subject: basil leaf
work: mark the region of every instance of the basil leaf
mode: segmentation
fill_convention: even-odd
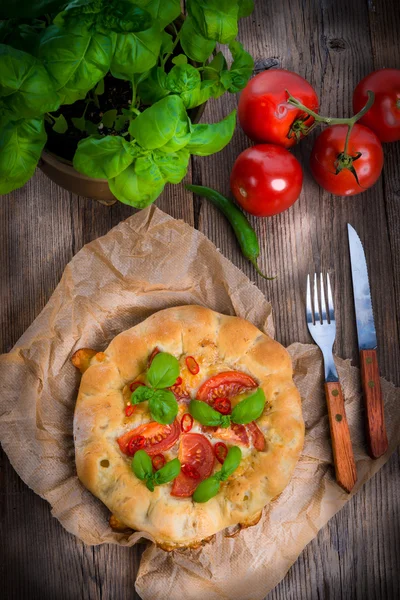
[[[131,395],[131,404],[138,404],[142,402],[152,400],[150,399],[154,397],[155,391],[145,386],[138,386]]]
[[[226,44],[235,39],[238,33],[238,27],[239,9],[237,1],[227,0],[187,0],[187,7],[189,15],[192,17],[200,34],[209,40],[215,40],[222,44]]]
[[[166,154],[160,150],[154,150],[153,155],[154,161],[160,170],[161,174],[168,183],[180,183],[185,176],[187,172],[189,164],[190,154],[184,147],[180,150]]]
[[[88,27],[92,27],[98,31],[106,33],[110,31],[121,32],[136,32],[148,29],[152,23],[152,17],[148,11],[127,0],[75,0],[67,5],[64,11],[57,16],[55,20],[56,24],[63,27],[68,27],[72,30],[76,25],[83,22]]]
[[[173,45],[173,37],[165,31],[163,31],[162,34],[162,41],[160,51],[160,56],[164,57],[167,54],[171,54],[173,51],[174,46]]]
[[[202,503],[206,502],[219,493],[220,483],[216,477],[212,476],[210,478],[206,479],[199,484],[194,492],[192,497],[195,502]]]
[[[162,99],[151,106],[141,113],[131,124],[129,128],[129,133],[134,136],[139,145],[148,149],[163,148],[163,151],[170,152],[174,152],[187,144],[190,138],[190,123],[182,100],[177,96],[173,95]]]
[[[202,35],[200,33],[196,27],[192,18],[189,15],[185,20],[181,29],[180,41],[182,48],[187,56],[191,59],[198,62],[204,62],[212,53],[215,48],[216,42],[208,39]]]
[[[150,2],[146,3],[146,9],[151,15],[160,25],[160,29],[163,29],[178,17],[181,13],[180,0],[150,0]]]
[[[169,482],[176,478],[179,474],[181,469],[181,464],[178,458],[176,458],[166,463],[161,469],[160,469],[154,473],[154,480],[157,485],[161,485]]]
[[[50,77],[41,62],[29,54],[0,43],[0,96],[2,104],[18,119],[36,117],[55,110],[59,107],[60,101]]]
[[[102,118],[102,122],[104,126],[108,128],[112,128],[115,122],[115,121],[117,114],[117,109],[111,109],[109,110],[104,112]]]
[[[162,36],[157,24],[146,30],[136,33],[116,34],[116,41],[115,50],[111,62],[110,70],[112,75],[117,78],[127,80],[132,80],[135,73],[143,73],[149,70],[156,65],[161,46]]]
[[[106,136],[99,139],[89,137],[80,141],[73,159],[73,165],[75,169],[86,176],[96,178],[109,179],[117,176],[133,162],[135,154],[135,147],[133,146],[120,136]]]
[[[224,462],[219,472],[220,480],[223,481],[227,480],[230,475],[236,470],[240,463],[242,458],[242,453],[240,448],[236,446],[232,446],[229,450]]]
[[[149,72],[146,78],[139,83],[137,87],[137,94],[143,103],[148,105],[156,103],[170,93],[168,89],[166,89],[166,82],[167,76],[163,68],[155,66]]]
[[[254,0],[239,0],[238,3],[239,4],[239,8],[238,17],[241,18],[249,16],[253,12],[254,8]]]
[[[154,476],[152,477],[147,479],[146,482],[146,487],[152,492],[154,492],[155,487],[154,484]]]
[[[192,126],[192,133],[189,142],[185,148],[192,154],[203,156],[207,156],[223,149],[228,144],[232,137],[236,123],[236,110],[234,110],[224,119],[218,123],[214,124],[198,124]]]
[[[229,416],[225,416],[215,410],[205,402],[196,400],[191,400],[189,407],[189,411],[192,416],[203,425],[209,426],[213,426],[228,427],[230,423],[230,419]]]
[[[179,361],[172,355],[165,352],[160,352],[155,355],[147,372],[147,378],[151,386],[155,388],[166,388],[172,386],[175,382],[180,373]]]
[[[152,462],[148,454],[143,450],[138,450],[134,455],[131,465],[132,470],[138,479],[143,480],[150,479],[153,475],[153,471]]]
[[[24,119],[14,122],[10,121],[0,129],[0,194],[5,194],[24,185],[34,173],[37,164],[46,141],[46,136],[43,117],[32,119]]]
[[[165,185],[165,181],[159,169],[150,156],[144,156],[138,158],[121,173],[108,181],[111,192],[122,202],[137,208],[144,208],[153,202],[161,193]]]
[[[188,109],[193,108],[200,105],[207,101],[211,97],[216,97],[216,89],[214,81],[202,81],[200,87],[197,88],[191,91],[181,93],[180,96],[187,110]]]
[[[232,93],[238,92],[245,87],[253,72],[254,66],[254,61],[251,55],[243,49],[242,43],[235,41],[229,45],[229,49],[234,59],[229,72],[230,76],[230,85],[228,84],[227,89]]]
[[[53,131],[57,133],[64,134],[68,129],[68,124],[64,116],[64,115],[61,114],[57,117],[53,117],[54,121],[54,123],[52,126]]]
[[[186,55],[184,54],[180,54],[178,55],[173,57],[172,59],[172,63],[175,65],[184,65],[188,63],[188,60]]]
[[[53,80],[55,89],[60,95],[61,104],[73,104],[76,100],[85,98],[86,94],[103,78],[109,69],[113,47],[113,38],[114,34],[106,35],[93,31],[89,31],[82,25],[75,28],[71,31],[53,25],[48,27],[41,39],[39,50],[39,56]]]
[[[213,81],[214,85],[214,91],[213,95],[216,99],[226,92],[226,88],[221,81],[221,75],[224,73],[229,73],[226,60],[223,54],[219,51],[215,56],[211,62],[206,66],[203,73],[203,77],[204,81]]]
[[[183,92],[189,92],[200,87],[201,81],[200,73],[191,65],[188,64],[184,65],[175,65],[168,74],[166,80],[166,86],[168,90],[179,94]]]
[[[149,401],[149,409],[154,420],[163,424],[169,424],[173,422],[178,412],[178,403],[173,393],[168,390],[156,390]]]
[[[258,388],[256,392],[238,403],[232,411],[231,418],[234,423],[243,424],[247,424],[259,418],[263,412],[266,400],[265,395],[262,389]]]

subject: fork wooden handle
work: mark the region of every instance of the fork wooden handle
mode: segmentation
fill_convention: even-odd
[[[325,385],[325,391],[328,408],[332,445],[337,483],[349,494],[356,482],[357,476],[351,440],[349,428],[345,412],[344,400],[341,385],[337,382],[327,382]]]
[[[372,458],[378,458],[386,452],[388,447],[388,442],[385,425],[383,400],[381,391],[379,370],[376,350],[361,350],[360,354],[362,383],[366,415],[366,425],[368,449],[369,453]]]

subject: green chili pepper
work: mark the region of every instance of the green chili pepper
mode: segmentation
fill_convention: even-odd
[[[190,191],[211,201],[226,217],[230,223],[233,229],[240,246],[243,254],[253,265],[259,275],[268,280],[272,280],[276,277],[268,277],[261,272],[258,266],[257,262],[260,252],[258,240],[255,232],[251,225],[245,216],[233,202],[216,191],[205,186],[189,185],[184,186]]]

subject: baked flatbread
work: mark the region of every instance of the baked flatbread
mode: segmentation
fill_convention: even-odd
[[[74,434],[77,472],[82,483],[111,510],[115,521],[135,530],[145,531],[152,535],[157,544],[168,550],[180,547],[194,547],[224,528],[234,525],[248,526],[257,522],[264,506],[281,492],[288,483],[303,447],[304,431],[300,396],[293,382],[290,356],[281,345],[241,318],[226,316],[200,306],[183,306],[160,311],[136,326],[116,336],[104,352],[79,351],[72,361],[84,371],[77,400],[74,419]],[[123,452],[131,431],[153,421],[146,402],[136,405],[130,416],[125,416],[131,394],[130,385],[135,382],[144,382],[149,359],[155,349],[171,354],[179,360],[181,382],[172,389],[178,401],[179,413],[173,424],[159,427],[167,427],[161,439],[169,438],[169,448],[161,452],[167,461],[182,455],[183,443],[195,446],[200,437],[184,438],[193,434],[207,439],[203,446],[215,448],[215,444],[238,445],[243,453],[241,463],[227,481],[222,482],[218,494],[204,503],[195,502],[191,496],[181,497],[172,494],[183,481],[157,485],[152,492],[133,472],[131,467],[132,457]],[[204,383],[220,373],[238,373],[245,383],[224,389],[215,387],[216,396],[227,396],[233,405],[258,385],[265,393],[266,401],[263,413],[256,423],[225,429],[206,427],[195,421],[189,433],[182,433],[180,423],[191,399],[196,398]],[[200,452],[199,469],[214,472],[221,468],[219,461],[213,458],[212,466]],[[190,372],[187,365],[187,357],[193,357],[198,367],[198,374]],[[255,384],[246,385],[246,377]],[[160,436],[156,437],[154,442],[159,444]]]

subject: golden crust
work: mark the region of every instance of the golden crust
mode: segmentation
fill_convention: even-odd
[[[243,319],[222,315],[201,306],[183,306],[160,311],[133,328],[118,335],[104,352],[91,357],[90,366],[83,374],[74,416],[74,435],[78,476],[87,488],[107,505],[116,520],[133,529],[150,533],[158,545],[169,550],[180,547],[195,547],[220,530],[233,525],[250,526],[266,504],[286,487],[299,457],[304,442],[304,425],[299,394],[292,380],[292,367],[289,355],[283,347]],[[266,449],[261,452],[251,448],[244,452],[242,463],[230,479],[221,485],[220,492],[205,504],[197,504],[190,498],[177,498],[170,495],[170,484],[159,486],[152,493],[132,473],[129,459],[121,453],[116,440],[122,434],[151,419],[145,411],[136,411],[128,419],[124,413],[124,388],[145,371],[149,355],[155,347],[175,355],[181,361],[181,374],[193,397],[200,385],[213,374],[228,370],[244,371],[256,379],[267,397],[264,413],[257,422],[266,439]],[[193,354],[201,369],[197,375],[191,375],[186,368],[184,358]]]

